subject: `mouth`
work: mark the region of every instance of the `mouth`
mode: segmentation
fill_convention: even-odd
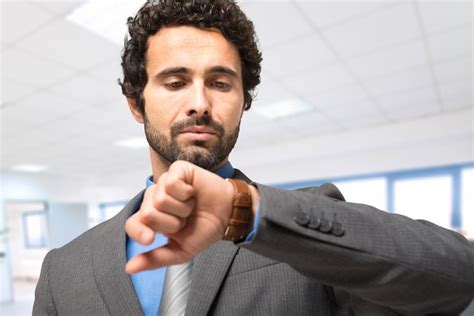
[[[191,126],[193,127],[184,128],[184,129],[180,131],[180,134],[187,138],[191,140],[204,141],[208,140],[213,137],[217,135],[217,132],[213,129],[209,127],[205,126]]]

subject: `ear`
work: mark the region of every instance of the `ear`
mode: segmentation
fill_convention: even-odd
[[[136,102],[134,98],[127,97],[127,102],[130,110],[136,121],[142,124],[144,123],[144,118],[142,113],[136,104]]]

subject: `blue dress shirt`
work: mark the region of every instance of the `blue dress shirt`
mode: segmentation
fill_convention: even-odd
[[[156,316],[157,314],[161,299],[166,268],[161,268],[153,270],[149,270],[137,273],[131,275],[131,279],[145,316]],[[160,234],[156,234],[155,239],[151,245],[143,245],[131,239],[127,235],[126,243],[127,261],[131,259],[132,257],[159,247],[167,243],[166,238]],[[228,161],[224,166],[218,169],[215,173],[224,178],[231,178],[234,172],[234,169]],[[151,176],[146,179],[146,188],[154,184]],[[249,236],[249,241],[255,232],[253,231]],[[254,225],[254,230],[255,230],[256,225]]]

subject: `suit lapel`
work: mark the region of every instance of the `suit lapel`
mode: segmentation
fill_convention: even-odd
[[[124,228],[126,219],[138,209],[143,198],[144,191],[142,191],[129,202],[119,214],[107,222],[97,227],[94,234],[92,249],[92,260],[95,280],[100,293],[111,315],[142,315],[143,313],[139,301],[137,297],[130,276],[125,272],[126,256],[126,236]]]
[[[191,287],[188,302],[186,308],[186,315],[207,315],[226,275],[239,248],[229,241],[219,241],[213,245],[208,249],[193,259],[193,267]]]
[[[211,246],[211,247],[194,258],[193,263],[193,271],[191,287],[188,302],[186,308],[186,315],[206,315],[208,314],[226,276],[237,253],[240,248],[236,246],[230,241],[219,241]],[[243,180],[247,182],[251,182],[240,170],[235,169],[232,178]]]

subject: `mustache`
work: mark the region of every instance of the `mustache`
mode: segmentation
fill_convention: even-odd
[[[175,137],[179,135],[183,129],[190,127],[197,126],[205,126],[211,128],[216,132],[217,136],[223,136],[225,132],[223,125],[216,122],[209,116],[201,116],[197,117],[191,117],[180,121],[173,124],[170,130],[171,137]]]

